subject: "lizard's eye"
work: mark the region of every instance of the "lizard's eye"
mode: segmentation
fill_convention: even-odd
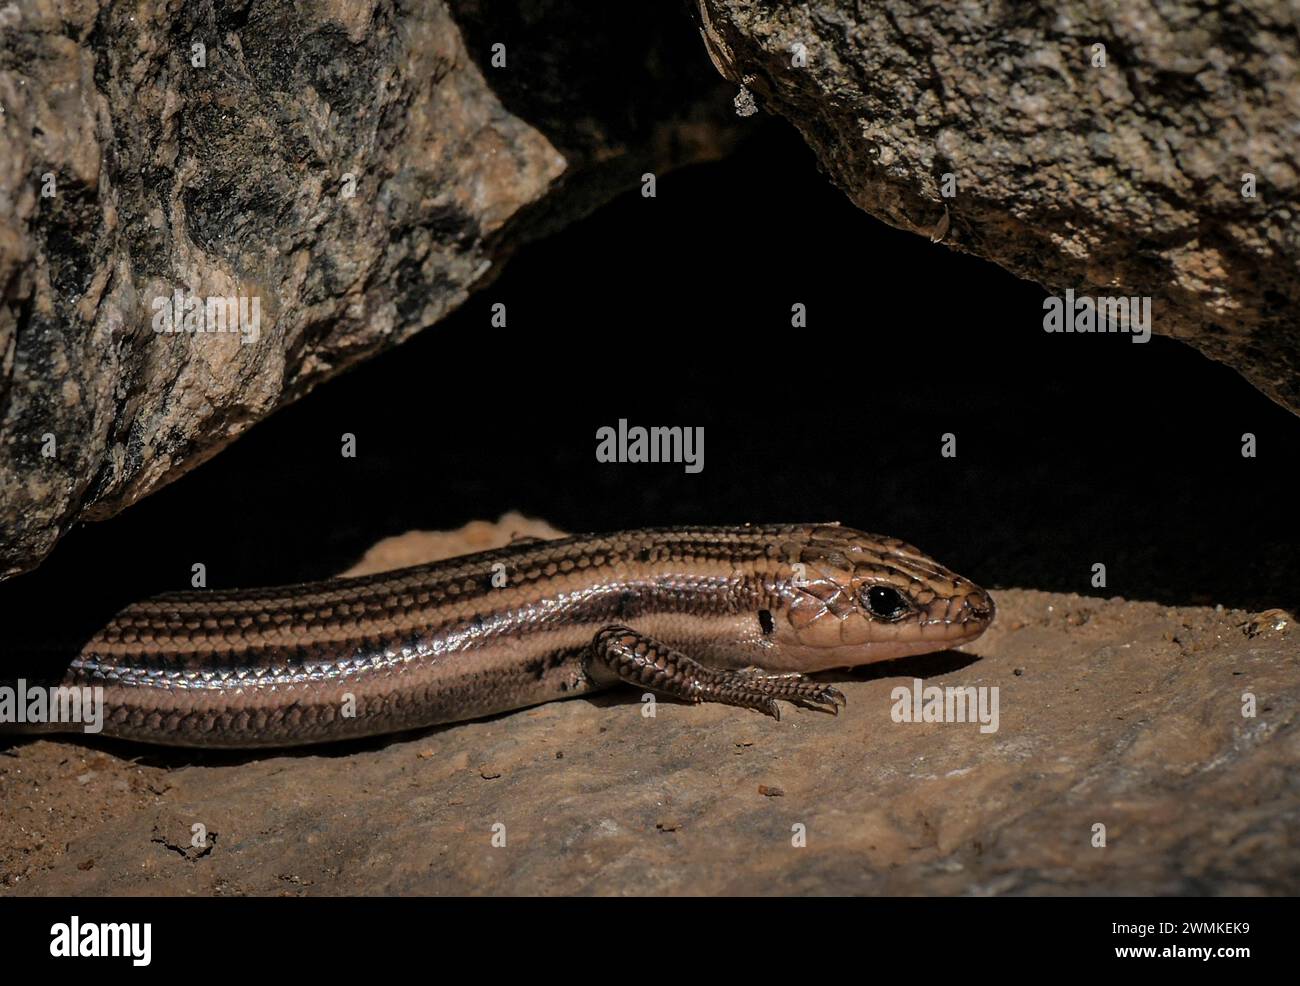
[[[887,586],[871,586],[862,594],[866,609],[874,616],[881,619],[892,621],[899,619],[910,611],[910,606],[900,592]]]

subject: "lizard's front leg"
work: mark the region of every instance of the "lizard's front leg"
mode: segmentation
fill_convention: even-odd
[[[800,673],[770,673],[757,669],[736,670],[711,668],[645,635],[625,626],[609,626],[597,633],[589,650],[586,671],[593,680],[605,684],[621,681],[693,703],[716,702],[757,710],[781,719],[777,699],[836,713],[847,701],[837,689],[808,680]]]

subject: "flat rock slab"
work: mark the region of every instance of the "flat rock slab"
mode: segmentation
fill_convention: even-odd
[[[994,629],[968,649],[837,675],[850,704],[839,717],[790,709],[780,722],[730,708],[659,703],[648,717],[636,692],[624,690],[386,740],[291,755],[229,756],[45,740],[13,744],[0,759],[0,885],[9,894],[933,894],[1283,894],[1300,890],[1300,848],[1293,833],[1300,806],[1300,638],[1290,617],[1005,589]],[[998,730],[982,733],[979,723],[896,723],[891,691],[922,685],[998,688]]]

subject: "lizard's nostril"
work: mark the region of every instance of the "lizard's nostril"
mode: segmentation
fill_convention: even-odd
[[[960,625],[965,626],[976,623],[985,625],[991,621],[993,610],[993,604],[991,598],[984,592],[977,590],[961,598],[956,613],[955,622]]]
[[[981,592],[971,597],[969,605],[972,614],[975,618],[986,621],[991,620],[996,610],[992,599],[987,593]]]

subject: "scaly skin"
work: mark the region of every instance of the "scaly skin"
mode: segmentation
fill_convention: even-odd
[[[691,701],[717,701],[777,714],[777,699],[837,709],[844,699],[835,689],[802,680],[802,674],[948,648],[978,637],[993,619],[994,606],[987,593],[902,542],[827,524],[645,530],[530,542],[379,575],[265,589],[174,593],[127,606],[71,659],[57,685],[104,688],[104,734],[142,742],[195,747],[281,747],[381,734],[468,719],[590,692],[622,681]],[[18,726],[25,732],[80,731],[76,722]]]

